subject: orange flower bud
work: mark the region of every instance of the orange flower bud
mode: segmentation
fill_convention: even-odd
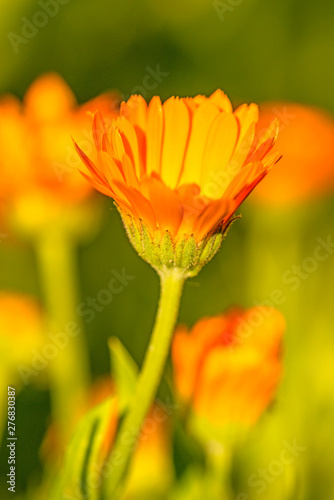
[[[194,413],[219,427],[229,423],[253,424],[265,410],[273,398],[281,373],[280,346],[285,324],[282,315],[274,309],[263,307],[257,307],[245,311],[234,310],[222,315],[203,319],[197,322],[190,332],[182,326],[177,329],[172,349],[172,354],[177,392],[184,402],[191,405]]]

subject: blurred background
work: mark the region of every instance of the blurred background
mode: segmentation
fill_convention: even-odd
[[[149,99],[156,94],[165,99],[172,95],[187,96],[211,93],[221,87],[236,105],[245,102],[276,102],[273,108],[284,114],[285,101],[323,108],[326,113],[334,113],[334,40],[333,36],[334,6],[330,0],[236,1],[187,0],[163,2],[144,1],[69,0],[50,4],[46,1],[18,0],[14,3],[0,0],[1,16],[0,58],[1,62],[0,94],[13,94],[21,100],[32,82],[43,73],[56,72],[68,83],[80,105],[106,91],[119,91],[122,100],[136,92]],[[301,180],[309,179],[310,189],[300,196],[298,178],[291,188],[292,196],[284,196],[285,182],[268,184],[266,188],[275,190],[275,196],[255,196],[242,207],[243,218],[235,222],[214,261],[205,267],[198,276],[186,282],[179,320],[190,326],[201,317],[220,313],[233,303],[248,307],[262,303],[274,305],[285,315],[287,323],[284,346],[284,377],[271,415],[249,434],[246,451],[239,451],[234,464],[234,498],[299,498],[305,500],[334,500],[334,439],[333,430],[334,408],[333,373],[334,360],[333,303],[334,253],[330,245],[334,217],[332,161],[330,172],[321,186],[312,192],[313,172],[300,170]],[[94,321],[87,315],[81,318],[89,355],[89,371],[94,381],[110,372],[107,338],[118,335],[138,363],[142,360],[154,319],[159,290],[157,274],[139,258],[128,242],[118,214],[108,198],[96,193],[96,219],[91,223],[94,227],[85,238],[79,238],[75,251],[79,288],[78,304],[97,297],[100,290],[106,287],[113,271],[131,276],[121,293],[94,312]],[[43,379],[22,386],[17,396],[17,492],[22,495],[41,480],[43,464],[40,447],[50,420],[50,393],[47,382]],[[43,304],[45,300],[34,244],[4,223],[0,245],[0,291],[33,295]],[[292,465],[266,482],[265,492],[259,493],[247,480],[278,457],[284,440],[306,448]],[[7,450],[2,446],[0,458],[1,471],[0,496],[7,499],[6,470]],[[301,148],[306,158],[319,139],[315,130]],[[37,12],[43,11],[42,4],[52,10],[46,16],[36,17]],[[320,260],[314,255],[319,243],[324,249]],[[184,453],[181,448],[176,464],[184,464]],[[313,163],[315,173],[323,165]],[[78,224],[85,225],[84,217]]]

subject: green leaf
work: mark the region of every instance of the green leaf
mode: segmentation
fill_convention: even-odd
[[[66,456],[64,465],[59,478],[52,500],[101,500],[101,489],[103,477],[102,470],[107,454],[111,445],[112,435],[112,427],[117,425],[117,414],[116,399],[112,396],[88,412],[80,421],[69,445]]]
[[[118,338],[112,336],[108,342],[111,358],[112,374],[112,378],[116,385],[118,400],[118,405],[120,413],[121,414],[127,409],[133,397],[138,375],[138,368],[134,360]]]

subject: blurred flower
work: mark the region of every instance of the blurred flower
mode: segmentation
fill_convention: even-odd
[[[28,212],[31,200],[33,201],[32,215],[34,215],[35,200],[38,200],[38,210],[48,211],[63,205],[72,205],[86,198],[92,192],[77,171],[78,163],[71,146],[71,135],[75,135],[82,144],[93,149],[87,137],[91,126],[92,117],[88,114],[102,108],[107,113],[113,114],[114,99],[113,95],[105,95],[95,99],[82,106],[78,106],[73,93],[58,74],[47,74],[38,78],[29,88],[22,104],[13,96],[9,95],[0,97],[0,145],[1,149],[0,168],[2,182],[1,189],[1,196],[10,206],[18,200],[28,199],[25,205]]]
[[[262,184],[256,191],[253,201],[272,206],[293,205],[320,197],[333,192],[334,186],[334,118],[324,111],[310,106],[291,103],[273,103],[264,103],[260,108],[260,114],[259,129],[265,129],[276,116],[280,121],[280,133],[275,147],[283,156],[280,164],[280,168],[275,170]]]
[[[0,292],[0,352],[1,366],[3,370],[8,369],[11,376],[18,365],[22,363],[30,363],[32,356],[32,350],[37,349],[43,344],[44,336],[44,329],[42,312],[36,300],[31,297],[10,292]],[[18,376],[18,372],[15,378],[15,383]]]
[[[281,374],[280,346],[284,327],[284,320],[280,313],[273,309],[262,307],[257,307],[246,311],[234,310],[222,315],[203,319],[197,322],[189,333],[183,325],[177,329],[172,349],[172,353],[177,391],[183,401],[191,405],[195,414],[204,418],[219,427],[232,423],[250,425],[256,421],[272,400]]]
[[[171,444],[170,427],[168,423],[168,415],[162,407],[154,405],[144,421],[141,434],[138,439],[138,447],[133,457],[133,461],[131,465],[131,470],[124,496],[124,500],[142,498],[146,498],[151,494],[159,494],[163,495],[168,489],[172,482],[173,476],[173,467],[171,457]]]
[[[115,391],[110,377],[105,377],[97,380],[90,388],[88,392],[85,396],[85,405],[77,405],[72,408],[72,412],[74,416],[73,429],[69,429],[72,433],[80,420],[85,417],[85,413],[104,402],[115,393]],[[57,423],[53,421],[48,428],[42,444],[40,452],[44,462],[53,464],[64,454],[64,448],[69,444],[62,441],[62,436]],[[117,426],[118,418],[118,409],[116,403],[112,402],[111,409],[110,426],[108,430],[108,436],[104,438],[101,444],[101,454],[104,458],[109,451],[111,445],[113,441]]]
[[[275,142],[278,124],[274,121],[259,139],[256,134],[258,110],[256,105],[242,105],[233,112],[231,103],[222,91],[218,90],[208,98],[199,95],[194,98],[170,98],[162,105],[159,97],[154,97],[148,106],[142,96],[133,96],[121,105],[119,116],[107,127],[100,113],[94,116],[93,133],[98,159],[95,163],[77,146],[77,151],[88,169],[89,175],[83,174],[96,189],[114,199],[126,224],[130,238],[135,247],[140,249],[141,245],[135,232],[142,231],[141,221],[158,245],[167,230],[172,247],[178,240],[194,236],[196,244],[215,233],[225,231],[238,207],[278,159],[278,154],[268,155]]]

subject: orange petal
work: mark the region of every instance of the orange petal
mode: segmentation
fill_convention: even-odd
[[[202,239],[207,235],[212,233],[222,221],[229,212],[229,200],[224,199],[215,200],[210,202],[198,219],[198,221],[195,230],[195,236],[198,241]]]
[[[107,153],[103,151],[99,151],[98,154],[99,168],[100,172],[106,179],[109,184],[110,185],[116,181],[124,182],[124,176],[122,172],[114,159],[110,157]]]
[[[110,197],[111,195],[112,197],[112,193],[108,186],[106,186],[105,182],[104,184],[100,184],[95,178],[91,177],[84,172],[80,170],[79,169],[80,174],[96,189],[103,194],[104,194]]]
[[[150,178],[148,184],[151,204],[156,216],[157,221],[161,229],[169,229],[173,235],[176,235],[182,220],[182,211],[179,197],[177,193],[168,187],[162,182],[154,178]]]
[[[259,146],[264,143],[270,139],[272,139],[274,143],[275,142],[276,142],[279,130],[279,122],[278,118],[275,118],[261,136],[258,143]]]
[[[160,174],[165,183],[172,188],[175,188],[181,175],[187,143],[189,135],[190,119],[189,110],[182,100],[172,97],[165,102],[163,106],[164,118],[164,132]]]
[[[138,143],[136,133],[134,128],[130,121],[123,117],[116,119],[115,126],[120,133],[122,138],[123,146],[126,154],[132,159],[135,169],[137,177],[140,178],[141,172]],[[123,157],[123,153],[119,159],[121,160]]]
[[[95,146],[98,151],[102,149],[102,142],[104,134],[106,134],[106,127],[105,127],[102,115],[98,112],[97,111],[94,115],[92,129],[93,138]]]
[[[146,172],[149,176],[153,172],[160,173],[161,167],[161,155],[163,131],[163,110],[160,98],[156,96],[151,99],[148,109],[147,128],[147,147],[146,168]]]
[[[156,218],[151,205],[149,201],[137,190],[133,188],[130,188],[123,183],[115,182],[115,184],[125,196],[132,208],[135,213],[137,218],[143,221],[148,224],[155,229],[157,223]]]
[[[139,188],[138,178],[136,176],[134,166],[131,159],[126,155],[124,155],[122,161],[122,168],[124,175],[125,181],[128,186],[136,189],[140,189]]]
[[[264,170],[264,165],[260,162],[256,162],[254,163],[250,163],[241,169],[239,173],[235,176],[228,186],[224,193],[224,197],[234,199],[238,194],[245,186],[250,185]]]
[[[97,168],[87,155],[86,155],[76,143],[77,142],[73,141],[74,145],[75,148],[79,156],[91,174],[93,178],[96,178],[103,184],[106,180],[102,177]]]
[[[264,158],[273,147],[275,143],[274,139],[273,137],[268,139],[264,142],[260,144],[252,154],[247,158],[247,162],[251,162],[260,161]]]

